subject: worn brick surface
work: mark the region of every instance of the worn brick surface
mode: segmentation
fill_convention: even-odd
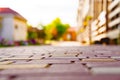
[[[71,47],[73,46],[68,47],[52,46],[31,46],[27,47],[18,47],[4,48],[0,48],[0,80],[120,80],[120,46],[77,46]]]

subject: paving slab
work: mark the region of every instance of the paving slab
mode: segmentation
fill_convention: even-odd
[[[0,48],[0,80],[120,80],[120,46],[107,46],[93,45],[91,46],[32,46],[14,47],[4,48]]]

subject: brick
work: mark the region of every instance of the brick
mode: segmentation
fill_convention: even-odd
[[[116,60],[115,59],[107,58],[91,58],[89,59],[82,59],[83,62],[115,62]]]
[[[90,62],[86,63],[86,66],[89,67],[119,67],[120,66],[120,62],[118,61],[116,62]]]
[[[2,61],[1,63],[0,61],[0,65],[9,64],[11,64],[15,61]]]
[[[0,69],[25,69],[38,68],[44,68],[48,66],[50,64],[12,64],[8,65],[0,65]]]
[[[47,46],[30,46],[20,47],[4,48],[0,48],[0,66],[2,70],[0,70],[0,79],[7,80],[58,80],[56,79],[63,80],[107,80],[120,80],[120,67],[119,59],[120,53],[120,47],[118,46],[96,46],[92,45],[94,46],[78,46],[71,47]]]
[[[120,76],[120,67],[95,67],[91,69],[91,72],[94,74],[119,74]]]

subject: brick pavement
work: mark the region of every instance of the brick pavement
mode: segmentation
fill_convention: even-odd
[[[120,46],[77,46],[71,47],[73,46],[68,47],[48,46],[31,46],[27,47],[18,47],[4,48],[0,48],[0,80],[120,80]]]

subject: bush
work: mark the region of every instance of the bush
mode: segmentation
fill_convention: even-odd
[[[1,47],[12,46],[14,45],[13,41],[10,41],[5,39],[1,37],[0,38],[0,45]]]

